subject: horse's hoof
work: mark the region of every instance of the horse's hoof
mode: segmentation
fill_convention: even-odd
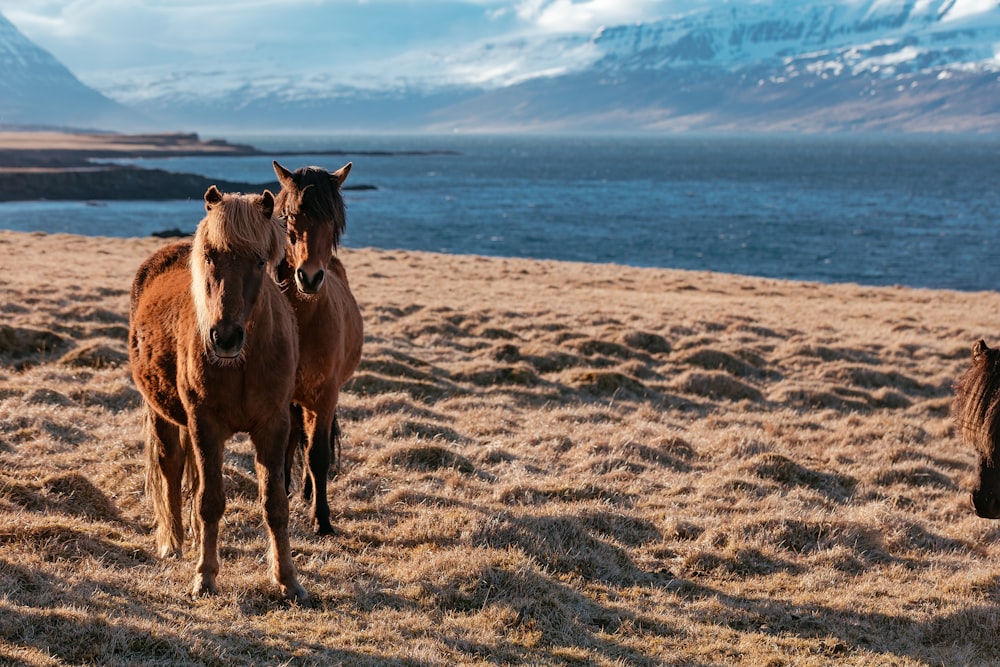
[[[195,597],[199,597],[217,594],[218,590],[213,577],[205,575],[196,575],[192,591],[192,595]]]
[[[168,545],[164,545],[159,548],[159,557],[162,559],[174,559],[172,558],[180,559],[182,556],[182,549],[179,547],[172,547]]]
[[[331,524],[328,522],[318,522],[314,525],[315,535],[322,536],[333,535],[335,531]]]
[[[305,604],[309,599],[309,595],[302,586],[297,583],[290,586],[281,586],[283,598],[287,601],[299,604]]]

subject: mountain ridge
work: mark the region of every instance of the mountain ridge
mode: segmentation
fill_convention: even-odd
[[[414,54],[379,64],[379,76],[344,75],[323,68],[291,73],[272,64],[218,62],[200,71],[137,70],[117,72],[94,86],[164,127],[184,126],[204,131],[269,131],[289,125],[307,131],[526,131],[537,130],[762,131],[830,132],[851,131],[956,131],[987,132],[1000,130],[1000,62],[994,44],[1000,44],[1000,2],[980,0],[849,0],[838,4],[781,0],[732,5],[722,0],[666,19],[606,27],[589,34],[526,35],[476,43],[452,52]]]
[[[44,126],[109,128],[138,127],[143,123],[140,115],[79,81],[70,70],[49,53],[24,36],[13,24],[0,13],[0,71],[4,72],[0,80],[0,126],[13,127],[40,127]]]

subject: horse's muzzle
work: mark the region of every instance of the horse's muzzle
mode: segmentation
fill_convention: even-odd
[[[324,269],[320,268],[316,273],[311,276],[301,267],[296,270],[295,276],[296,284],[300,291],[306,294],[314,294],[318,292],[323,283],[325,275]]]
[[[214,354],[221,358],[229,359],[238,357],[241,353],[245,342],[245,331],[243,327],[239,325],[220,325],[211,329],[210,336]]]

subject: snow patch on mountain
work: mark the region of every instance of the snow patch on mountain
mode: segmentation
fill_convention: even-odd
[[[655,70],[695,65],[717,67],[731,72],[748,68],[771,68],[779,76],[815,76],[872,75],[882,78],[938,69],[993,71],[999,68],[997,48],[1000,43],[1000,4],[994,0],[848,0],[832,3],[780,0],[734,4],[720,0],[702,7],[655,22],[602,28],[594,34],[533,34],[510,39],[485,41],[449,52],[420,51],[354,68],[315,69],[292,72],[268,62],[217,63],[206,69],[175,71],[151,69],[116,72],[87,82],[115,99],[129,104],[149,104],[156,100],[271,98],[289,101],[391,93],[402,95],[463,88],[488,90],[595,69],[604,72]]]

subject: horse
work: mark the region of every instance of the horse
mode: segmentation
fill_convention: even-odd
[[[313,528],[320,535],[333,533],[327,496],[327,480],[332,460],[339,471],[340,433],[336,412],[341,388],[354,372],[360,360],[364,335],[360,309],[351,291],[343,264],[335,254],[346,225],[344,201],[340,189],[353,166],[350,162],[332,173],[318,167],[304,167],[291,172],[274,160],[273,167],[281,186],[275,205],[278,217],[284,220],[286,229],[285,260],[279,264],[277,273],[298,321],[300,357],[293,400],[293,430],[286,457],[286,484],[290,485],[293,462],[297,451],[303,450],[302,497],[311,504]]]
[[[191,515],[199,557],[192,591],[195,596],[216,594],[219,568],[218,532],[226,501],[222,472],[225,441],[237,432],[248,432],[253,443],[260,498],[268,531],[271,576],[285,599],[304,601],[309,597],[298,581],[291,556],[288,532],[289,506],[284,477],[284,456],[291,427],[289,410],[298,360],[298,339],[293,310],[272,277],[284,253],[284,232],[274,216],[274,196],[268,190],[259,195],[222,194],[213,184],[204,195],[206,213],[192,240],[176,242],[153,253],[138,269],[131,288],[128,347],[132,376],[143,398],[145,424],[146,490],[153,504],[158,552],[161,557],[182,555],[182,480],[186,473],[193,497]]]
[[[976,483],[972,492],[972,500],[977,516],[993,519],[1000,518],[1000,349],[988,347],[984,340],[980,340],[973,346],[970,366],[954,384],[955,397],[952,406],[952,413],[964,442],[976,452],[978,458]]]

